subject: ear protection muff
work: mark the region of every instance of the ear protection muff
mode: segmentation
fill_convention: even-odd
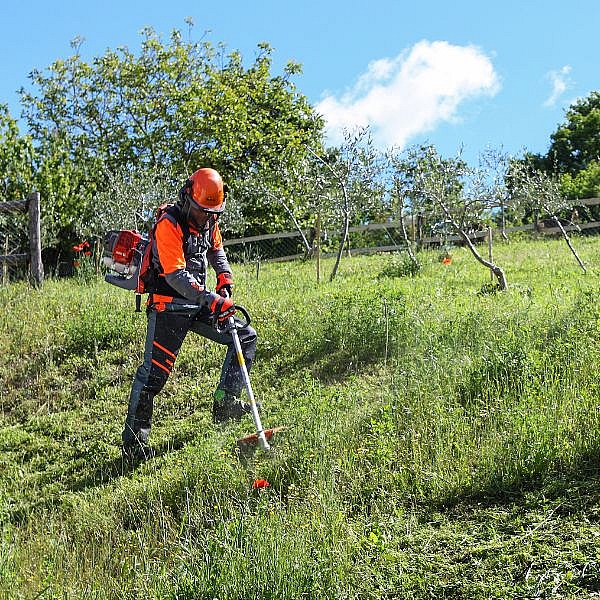
[[[192,183],[190,179],[188,179],[183,186],[179,192],[179,198],[182,203],[189,202],[191,199],[192,187]]]
[[[180,210],[183,216],[189,221],[190,217],[190,213],[191,203],[192,182],[188,179],[180,190],[178,196],[179,200],[179,204]]]

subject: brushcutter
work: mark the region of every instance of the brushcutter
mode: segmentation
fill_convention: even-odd
[[[240,312],[246,320],[243,324],[236,322],[233,316],[229,317],[223,327],[217,322],[215,325],[218,331],[225,331],[229,332],[233,340],[236,353],[244,384],[248,395],[251,412],[256,429],[256,433],[244,437],[237,441],[238,445],[242,444],[251,445],[258,443],[261,448],[266,451],[271,449],[268,440],[272,438],[273,434],[284,429],[281,427],[264,430],[261,421],[258,409],[245,360],[243,354],[237,330],[240,327],[246,327],[250,322],[250,317],[246,309],[242,306],[236,305],[236,312]]]

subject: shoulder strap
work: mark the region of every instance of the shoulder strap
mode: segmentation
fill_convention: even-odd
[[[181,228],[184,234],[184,237],[188,237],[190,233],[189,226],[187,220],[184,216],[178,204],[171,204],[166,207],[162,214],[167,213],[174,218]]]

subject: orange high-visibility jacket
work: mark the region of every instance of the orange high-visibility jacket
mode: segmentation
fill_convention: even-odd
[[[160,300],[167,303],[172,298],[184,298],[197,305],[209,305],[215,294],[206,289],[207,264],[210,264],[217,274],[231,271],[223,246],[221,233],[216,218],[210,218],[202,231],[198,231],[190,224],[185,225],[185,220],[179,211],[179,207],[175,205],[166,210],[159,219],[154,230],[152,254],[153,266],[158,275],[153,293],[165,297]]]

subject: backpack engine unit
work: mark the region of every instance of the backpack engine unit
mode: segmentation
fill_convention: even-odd
[[[167,210],[174,210],[177,205],[165,203],[159,206],[156,211],[153,226],[148,234],[142,234],[135,230],[110,230],[105,234],[103,263],[108,271],[105,276],[105,281],[124,289],[134,291],[136,295],[135,302],[137,312],[141,312],[141,294],[153,292],[156,282],[157,273],[152,263],[152,250],[155,228],[158,221]],[[177,210],[176,218],[183,231],[187,231],[187,224]]]
[[[140,270],[145,251],[149,243],[149,237],[132,230],[112,230],[106,233],[104,240],[104,255],[102,260],[108,271],[105,276],[105,281],[127,290],[137,290]]]

